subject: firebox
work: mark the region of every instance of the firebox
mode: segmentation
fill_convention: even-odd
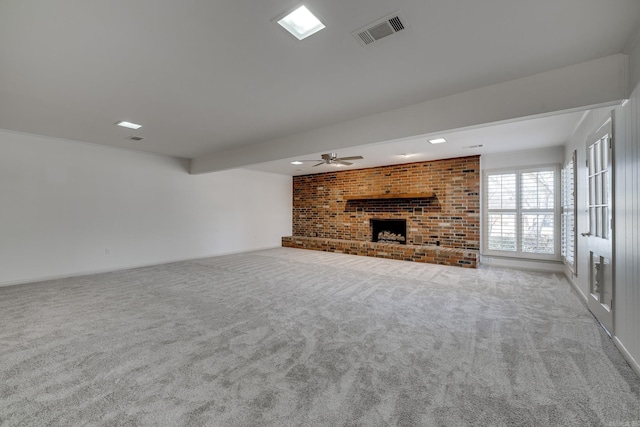
[[[370,219],[372,234],[372,242],[380,242],[389,243],[406,244],[406,219]]]

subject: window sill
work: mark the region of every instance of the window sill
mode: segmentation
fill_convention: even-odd
[[[496,267],[549,272],[554,273],[564,273],[565,269],[565,265],[561,260],[549,259],[545,260],[516,257],[510,257],[498,256],[483,254],[480,258],[480,264],[484,266]]]

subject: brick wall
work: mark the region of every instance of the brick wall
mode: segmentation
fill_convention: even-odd
[[[407,220],[407,244],[441,245],[441,247],[479,250],[479,214],[480,210],[479,187],[479,156],[468,157],[355,170],[340,171],[293,177],[293,235],[298,236],[359,241],[371,241],[370,218],[388,219],[403,218]],[[400,193],[435,193],[434,197],[426,198],[372,200],[346,200],[351,196],[375,194],[395,194]]]

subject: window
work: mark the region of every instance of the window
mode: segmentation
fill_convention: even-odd
[[[555,166],[503,171],[485,171],[485,227],[484,252],[488,254],[527,258],[558,259],[557,221],[558,215],[557,190],[558,184],[557,180],[558,172]]]
[[[571,271],[576,272],[575,248],[576,246],[575,221],[576,213],[576,202],[575,198],[576,190],[576,183],[575,179],[576,171],[576,152],[574,151],[570,159],[563,168],[561,177],[562,183],[562,202],[561,225],[561,253],[564,263],[568,266]]]

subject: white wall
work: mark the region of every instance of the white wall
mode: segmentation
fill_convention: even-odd
[[[614,217],[616,230],[615,251],[616,262],[615,266],[616,284],[614,299],[614,316],[615,342],[640,376],[640,127],[640,33],[629,57],[630,93],[629,100],[625,105],[616,109],[614,115],[614,129],[615,195],[615,210]]]
[[[179,159],[0,130],[0,285],[101,271],[278,246],[282,236],[291,234],[292,187],[291,177],[246,170],[235,170],[195,176],[188,173],[188,161]]]
[[[509,152],[482,155],[480,161],[481,177],[484,181],[484,171],[487,170],[509,168],[522,168],[530,166],[549,165],[562,165],[564,156],[564,148],[561,146],[541,149]],[[565,270],[562,262],[554,261],[529,260],[492,256],[488,256],[481,253],[481,263],[487,265],[512,268],[516,268],[554,272],[561,272]],[[481,252],[483,247],[483,241],[485,230],[485,211],[483,207],[481,210]],[[482,180],[481,191],[484,192],[484,182]],[[517,141],[514,141],[514,147],[517,147]]]
[[[586,165],[586,153],[584,149],[587,137],[593,132],[612,114],[614,139],[613,149],[614,179],[614,219],[615,233],[614,238],[615,278],[613,339],[616,344],[632,367],[640,374],[640,164],[640,130],[638,124],[640,120],[640,44],[637,40],[629,58],[630,93],[628,102],[611,113],[612,108],[593,111],[588,114],[567,144],[565,153],[567,157],[577,148],[577,193],[578,212],[577,223],[577,233],[588,232]],[[567,270],[567,275],[576,286],[586,301],[588,293],[588,251],[582,237],[578,234],[577,260],[578,264],[577,276]]]

